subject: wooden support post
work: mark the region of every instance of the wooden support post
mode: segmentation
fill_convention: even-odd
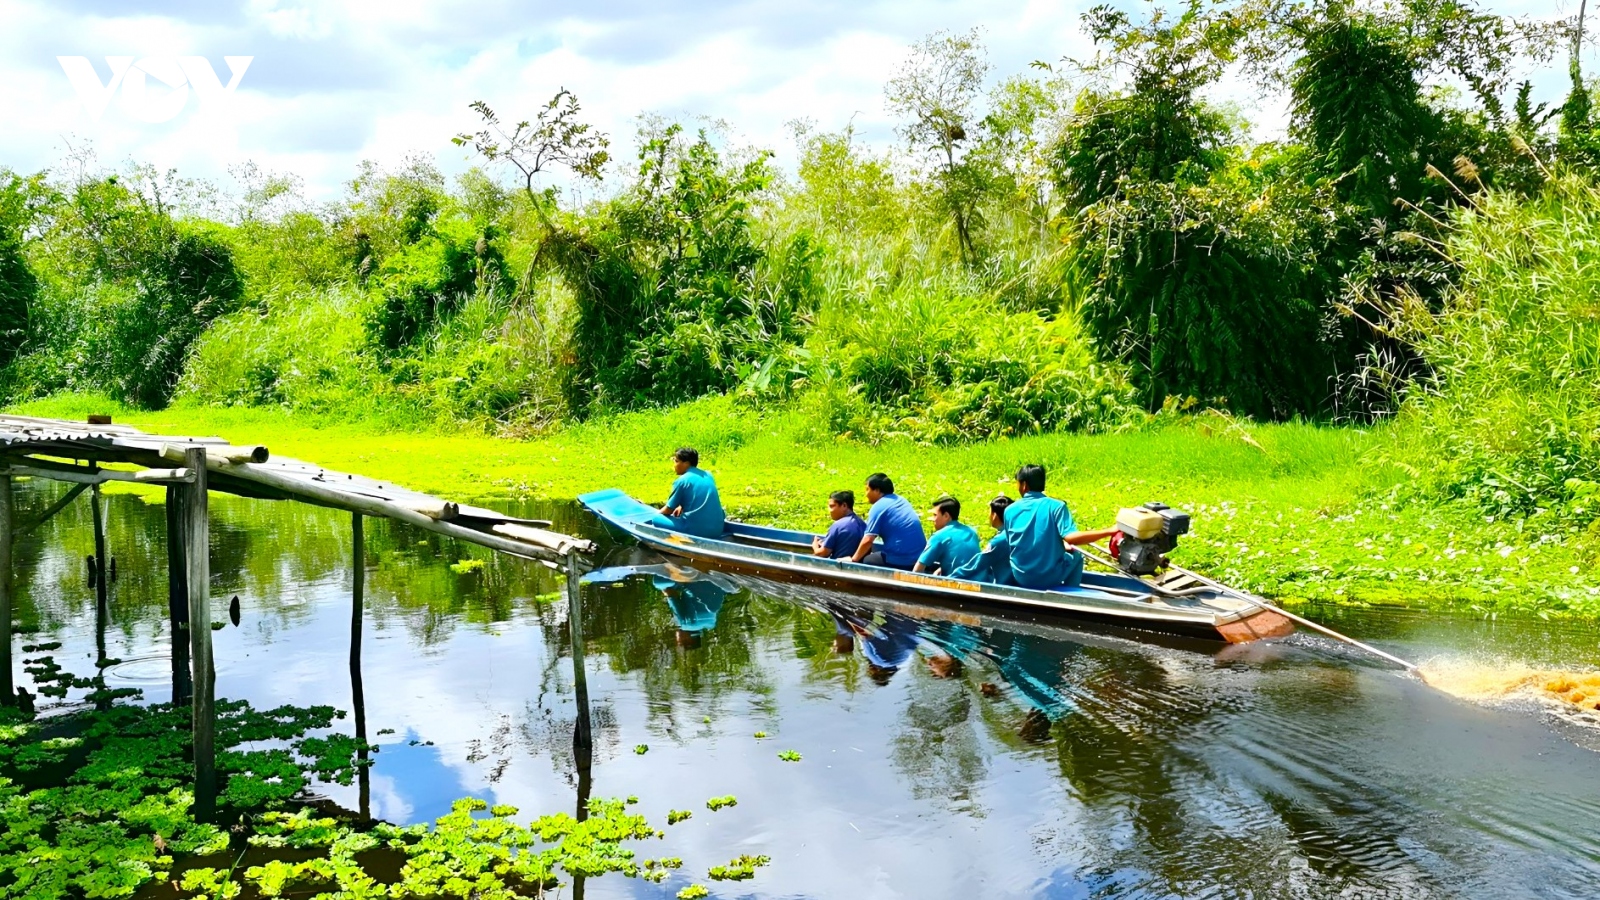
[[[363,618],[364,614],[364,525],[362,513],[352,513],[353,554],[352,571],[353,579],[350,646],[349,657],[355,735],[358,742],[357,759],[358,798],[359,812],[363,819],[370,819],[370,769],[368,765],[367,734],[361,659]]]
[[[103,513],[101,489],[99,484],[94,484],[91,489],[92,522],[95,553],[95,583],[97,606],[97,614],[103,618],[107,609],[108,597],[109,566],[106,543],[105,524]]]
[[[0,704],[10,705],[16,702],[17,697],[13,679],[13,642],[12,561],[12,535],[13,517],[12,482],[11,475],[0,475]]]
[[[192,671],[192,725],[195,778],[195,816],[198,821],[209,822],[214,818],[216,793],[214,731],[215,727],[214,680],[212,676],[211,631],[209,600],[209,535],[206,454],[204,447],[192,447],[186,453],[186,466],[195,473],[195,481],[181,488],[186,495],[182,510],[191,661]]]
[[[568,551],[567,556],[567,590],[569,605],[568,615],[577,711],[577,717],[574,734],[574,746],[580,754],[592,748],[592,734],[584,655],[579,557],[576,551]]]
[[[191,702],[192,684],[190,679],[189,626],[186,556],[184,549],[183,508],[186,498],[186,488],[170,484],[166,489],[167,552],[169,615],[169,627],[171,639],[172,702],[174,706]]]

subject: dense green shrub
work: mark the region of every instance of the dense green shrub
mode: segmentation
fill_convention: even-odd
[[[731,388],[742,374],[782,346],[796,342],[802,319],[812,307],[811,244],[804,235],[768,245],[758,235],[754,207],[774,177],[764,152],[743,159],[718,149],[703,130],[692,143],[676,123],[644,137],[637,177],[627,190],[585,220],[556,230],[541,245],[542,260],[561,274],[576,296],[577,312],[572,335],[574,369],[568,394],[574,411],[671,403]]]
[[[1492,191],[1480,196],[1475,208],[1459,210],[1447,251],[1460,268],[1460,285],[1436,316],[1418,301],[1394,311],[1396,321],[1432,368],[1434,379],[1413,393],[1404,418],[1411,428],[1401,433],[1411,441],[1408,458],[1427,489],[1475,503],[1494,515],[1546,512],[1587,522],[1600,513],[1600,393],[1596,387],[1600,358],[1600,190],[1586,177],[1567,175],[1553,180],[1539,196],[1526,200],[1510,192]]]
[[[35,270],[44,275],[30,322],[26,351],[11,379],[15,393],[40,393],[63,389],[104,391],[136,405],[159,408],[169,400],[181,374],[191,344],[212,320],[234,308],[243,296],[243,282],[234,264],[225,226],[175,218],[149,172],[137,169],[126,182],[117,176],[87,177],[52,196],[33,253]]]

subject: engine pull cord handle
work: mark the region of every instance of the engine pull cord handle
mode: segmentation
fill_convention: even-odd
[[[1198,573],[1178,566],[1170,566],[1170,570],[1178,572],[1202,583],[1236,597],[1259,608],[1273,612],[1339,641],[1346,643],[1414,672],[1420,669],[1417,665],[1306,618],[1288,611],[1259,597],[1222,584]],[[1096,562],[1121,572],[1121,567],[1092,548],[1080,546],[1078,550]],[[1151,585],[1156,591],[1162,590],[1157,586]]]

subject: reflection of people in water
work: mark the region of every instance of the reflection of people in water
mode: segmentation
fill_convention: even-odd
[[[726,598],[727,591],[710,581],[694,581],[680,582],[656,575],[652,580],[653,585],[664,594],[677,626],[677,645],[690,649],[699,647],[701,643],[701,633],[715,627],[718,615]]]
[[[851,654],[854,649],[854,630],[843,608],[829,603],[825,608],[835,623],[836,633],[833,642],[833,650],[836,654],[843,655]]]
[[[1074,705],[1064,690],[1066,661],[1082,649],[1079,645],[1068,642],[997,630],[990,633],[989,641],[978,651],[993,661],[1006,681],[1015,689],[1015,695],[1031,708],[1021,730],[1022,736],[1031,740],[1041,740],[1048,737],[1051,724],[1073,711]]]
[[[894,613],[885,613],[882,623],[877,625],[857,620],[850,620],[851,629],[860,637],[863,654],[867,661],[868,676],[877,684],[884,685],[914,656],[918,645],[918,623],[908,617]]]
[[[924,655],[930,672],[937,678],[956,678],[962,674],[964,666],[962,659],[979,648],[979,636],[970,627],[956,623],[933,620],[920,622],[918,634],[921,641],[920,651]]]

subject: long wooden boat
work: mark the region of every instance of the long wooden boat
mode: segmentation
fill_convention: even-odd
[[[666,528],[658,511],[618,490],[610,489],[581,495],[578,501],[604,522],[656,551],[725,569],[748,572],[768,578],[817,584],[840,590],[914,596],[925,601],[1008,608],[1182,636],[1239,643],[1291,634],[1295,625],[1287,618],[1223,589],[1197,583],[1180,573],[1159,579],[1144,579],[1122,574],[1086,572],[1080,585],[1040,590],[962,580],[812,556],[812,534],[729,521],[721,538],[698,537]]]

